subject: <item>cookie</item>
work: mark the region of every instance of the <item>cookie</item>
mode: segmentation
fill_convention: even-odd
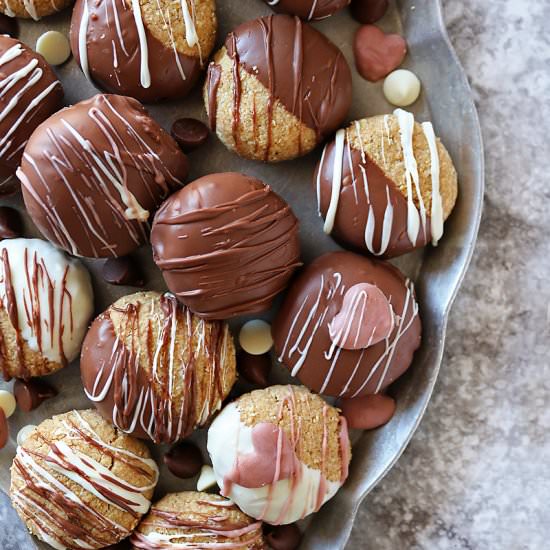
[[[451,213],[457,199],[457,174],[449,154],[439,139],[435,136],[432,125],[428,122],[421,124],[415,122],[412,114],[398,108],[393,115],[381,115],[354,122],[347,129],[338,131],[335,140],[327,145],[315,172],[314,181],[320,214],[324,220],[324,230],[345,246],[383,258],[395,257],[425,246],[429,243],[436,245],[443,235],[444,222]]]
[[[73,54],[86,77],[105,91],[130,96],[147,103],[168,99],[180,99],[187,95],[197,82],[214,46],[217,26],[214,0],[77,0],[72,17],[70,35]]]
[[[17,17],[36,20],[37,21],[42,18],[56,13],[68,7],[73,4],[73,0],[0,0],[0,12],[10,17]]]
[[[408,369],[421,340],[421,324],[413,283],[391,264],[347,252],[332,252],[319,257],[306,267],[293,282],[272,325],[276,356],[304,385],[321,394],[351,398],[380,392]]]
[[[337,409],[329,405],[320,397],[299,386],[273,386],[246,394],[225,407],[212,424],[208,432],[208,449],[221,493],[237,504],[242,511],[255,518],[271,524],[285,524],[293,522],[315,512],[337,492],[347,478],[351,452],[346,422]]]
[[[13,377],[26,379],[49,374],[59,370],[77,357],[93,310],[93,294],[90,276],[85,268],[78,260],[72,259],[49,243],[39,239],[16,238],[0,241],[0,368],[6,381]]]
[[[170,493],[153,505],[148,515],[143,519],[129,540],[135,549],[167,548],[228,548],[236,550],[261,550],[265,548],[261,522],[255,521],[243,513],[230,501],[217,495],[199,492]]]
[[[58,246],[74,255],[94,258],[124,256],[147,242],[153,214],[164,198],[182,185],[188,171],[187,159],[175,142],[148,114],[141,104],[134,99],[115,95],[98,95],[62,110],[45,121],[34,133],[26,145],[21,166],[17,172],[22,185],[23,198],[29,214],[44,236]]]
[[[273,10],[279,13],[283,13],[297,16],[307,21],[323,19],[332,15],[349,5],[350,0],[264,0]]]
[[[32,534],[55,548],[85,548],[98,549],[116,543],[130,535],[142,517],[149,509],[154,488],[158,479],[158,469],[144,444],[120,433],[92,410],[69,412],[44,421],[30,433],[18,448],[11,470],[10,496],[15,509]]]
[[[285,15],[272,15],[243,23],[228,35],[224,45],[217,53],[209,66],[204,91],[204,97],[211,128],[228,148],[246,158],[271,162],[286,160],[305,155],[339,127],[345,118],[351,104],[352,85],[350,69],[341,51],[321,33],[296,17]]]
[[[218,173],[200,178],[173,195],[162,205],[155,218],[151,235],[154,261],[162,271],[167,287],[197,315],[207,319],[224,319],[268,309],[276,295],[283,290],[299,262],[300,250],[297,219],[286,202],[260,180],[237,173]]]
[[[86,394],[104,417],[114,423],[118,429],[141,438],[148,438],[156,442],[172,443],[187,436],[197,427],[204,425],[227,397],[236,379],[235,347],[226,323],[201,320],[179,303],[173,295],[153,292],[141,292],[120,298],[94,321],[84,340],[80,364],[83,383]]]
[[[63,88],[53,71],[43,58],[21,42],[8,36],[0,35],[0,80],[2,91],[0,98],[0,195],[10,194],[18,190],[18,181],[14,176],[20,161],[25,144],[36,127],[48,117],[61,108],[63,99]]]

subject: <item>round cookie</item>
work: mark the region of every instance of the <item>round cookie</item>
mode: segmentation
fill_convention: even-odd
[[[102,415],[122,431],[141,438],[149,438],[156,443],[171,443],[186,437],[196,428],[205,424],[215,411],[219,410],[236,380],[236,365],[234,344],[226,323],[205,321],[196,317],[171,294],[161,294],[154,292],[141,292],[120,298],[93,322],[83,344],[80,364],[83,383],[86,394],[94,403]]]
[[[306,154],[338,128],[346,117],[351,103],[352,83],[350,70],[341,51],[321,33],[298,18],[285,15],[272,15],[243,23],[228,35],[224,46],[218,51],[209,67],[204,90],[204,97],[211,127],[226,146],[245,158],[273,162],[295,158]]]
[[[289,206],[266,185],[257,179],[237,173],[218,173],[200,178],[170,197],[159,210],[155,218],[151,235],[154,260],[163,273],[168,288],[186,305],[201,317],[209,319],[223,319],[269,309],[275,295],[283,290],[299,262],[300,249],[297,220]]]
[[[0,85],[2,92],[0,99],[0,195],[10,194],[18,189],[17,179],[13,177],[20,162],[24,147],[34,129],[49,116],[62,107],[63,88],[51,68],[40,55],[34,52],[23,43],[6,35],[0,35]]]
[[[33,430],[18,448],[12,465],[10,495],[13,506],[31,533],[55,548],[85,548],[98,549],[115,543],[129,536],[141,518],[149,509],[154,488],[158,479],[158,469],[144,444],[117,431],[94,410],[68,412],[46,420]]]
[[[262,550],[266,547],[264,543],[261,522],[255,521],[243,513],[230,501],[218,495],[199,492],[170,493],[153,505],[148,515],[142,521],[129,540],[135,549],[167,548],[229,548],[235,550]]]
[[[89,273],[79,261],[71,259],[48,242],[38,239],[17,239],[0,240],[0,369],[5,380],[15,377],[24,379],[50,374],[62,368],[77,357],[93,310],[93,293]]]
[[[276,357],[304,384],[315,392],[331,396],[354,397],[380,392],[405,372],[410,365],[421,340],[421,323],[412,282],[404,277],[396,267],[388,263],[363,257],[349,252],[333,252],[321,256],[308,265],[292,284],[272,326]]]
[[[130,96],[147,103],[167,99],[180,99],[187,95],[196,83],[214,46],[217,26],[214,0],[77,0],[73,13],[70,32],[71,46],[74,56],[87,78],[106,91]]]
[[[171,192],[182,185],[188,171],[187,159],[175,142],[149,115],[140,103],[131,98],[113,95],[98,95],[58,112],[39,126],[28,142],[17,174],[21,182],[24,201],[30,215],[40,230],[50,241],[74,255],[88,257],[117,257],[126,255],[147,241],[153,212]]]
[[[294,522],[316,511],[337,492],[347,478],[351,451],[346,421],[336,408],[329,405],[320,397],[299,386],[272,386],[242,396],[225,407],[212,424],[208,432],[207,446],[221,493],[232,500],[248,515],[271,524],[285,524]]]
[[[284,13],[297,16],[307,21],[324,19],[334,14],[350,4],[350,0],[264,0],[273,10],[279,13]]]
[[[43,17],[55,14],[73,4],[73,0],[0,0],[0,12],[10,17],[31,18],[36,21]]]
[[[395,257],[432,243],[436,246],[443,233],[443,225],[455,205],[457,194],[457,174],[447,150],[435,135],[431,123],[418,124],[411,113],[399,109],[392,115],[381,115],[354,122],[347,129],[338,131],[335,140],[326,146],[316,170],[314,179],[320,215],[324,218],[324,231],[346,246],[384,258]]]

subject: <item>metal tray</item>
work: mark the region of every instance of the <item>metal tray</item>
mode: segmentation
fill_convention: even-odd
[[[379,24],[385,29],[399,32],[406,37],[410,50],[404,65],[415,71],[423,82],[423,95],[411,109],[419,120],[431,120],[450,152],[459,173],[459,197],[457,205],[445,228],[445,235],[438,248],[430,248],[401,258],[395,263],[415,281],[420,304],[424,330],[422,348],[417,352],[413,367],[391,389],[397,400],[397,410],[392,422],[380,429],[355,435],[352,464],[347,484],[307,524],[302,549],[337,550],[346,545],[360,502],[394,464],[405,448],[422,418],[434,386],[441,363],[448,314],[472,255],[482,209],[484,176],[482,143],[477,115],[467,80],[446,34],[439,0],[398,0]],[[237,170],[259,177],[281,194],[300,215],[303,258],[306,262],[320,254],[339,247],[322,230],[311,181],[314,166],[319,156],[319,149],[303,159],[272,166],[244,160],[229,152],[213,136],[208,145],[190,156],[192,167],[190,179],[209,172]],[[30,414],[16,412],[10,420],[11,440],[0,453],[0,488],[7,492],[9,485],[9,467],[15,451],[15,436],[20,427],[30,423],[37,424],[46,417],[75,408],[91,407],[81,388],[78,365],[72,365],[50,378],[61,394]],[[219,44],[224,40],[226,33],[243,20],[271,13],[260,0],[218,0]],[[392,111],[392,107],[384,100],[380,84],[369,84],[354,72],[353,105],[349,120]],[[353,34],[358,25],[344,12],[314,25],[329,36],[342,50],[354,71],[352,47]],[[156,119],[168,129],[175,118],[183,115],[206,119],[199,89],[184,101],[148,107]],[[57,70],[65,88],[67,105],[97,93],[72,60]],[[39,22],[21,22],[21,39],[32,46],[43,31],[53,29],[68,32],[70,10]],[[121,295],[131,293],[135,289],[105,285],[100,278],[101,261],[87,261],[93,276],[96,295],[96,313],[100,312]],[[150,248],[146,246],[136,253],[147,269],[147,287],[161,290],[165,288],[160,274],[152,262]],[[175,479],[162,467],[159,493],[192,487],[193,483]],[[281,381],[287,377],[282,368],[274,368],[273,381]],[[15,197],[1,202],[22,209],[21,198]],[[26,236],[39,234],[26,217]],[[204,429],[193,434],[193,439],[204,446]],[[36,547],[37,542],[29,537],[28,548]],[[162,455],[163,447],[154,449],[157,456]],[[1,381],[0,387],[12,386]],[[243,319],[233,325],[238,328]]]

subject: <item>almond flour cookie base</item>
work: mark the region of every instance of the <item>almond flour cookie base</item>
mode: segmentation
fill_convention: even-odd
[[[347,484],[308,523],[301,549],[330,550],[344,548],[359,503],[396,461],[410,439],[422,416],[436,379],[442,354],[447,315],[470,259],[475,243],[483,195],[483,153],[477,118],[466,79],[447,40],[438,3],[431,0],[399,0],[379,24],[385,31],[402,32],[407,39],[411,52],[404,65],[418,74],[423,83],[424,91],[418,103],[409,108],[419,121],[430,120],[451,153],[459,174],[459,197],[457,206],[446,225],[445,234],[437,249],[426,249],[393,262],[415,281],[424,323],[424,342],[409,373],[391,389],[397,400],[397,411],[391,422],[379,430],[355,434],[354,455]],[[304,262],[338,247],[323,231],[311,182],[313,170],[321,155],[321,149],[302,159],[273,166],[243,160],[230,152],[212,135],[209,141],[197,154],[190,155],[191,173],[189,181],[208,172],[225,171],[243,171],[266,181],[300,214]],[[9,485],[9,469],[15,450],[17,432],[24,424],[37,424],[45,418],[72,408],[88,408],[90,404],[83,394],[78,366],[73,365],[48,379],[60,392],[60,396],[47,402],[31,413],[16,412],[10,419],[11,434],[8,446],[0,452],[0,488],[6,491]],[[354,102],[348,120],[394,111],[384,99],[380,84],[370,84],[355,73],[352,50],[353,34],[357,25],[346,11],[315,25],[342,49],[353,71],[354,85]],[[271,13],[270,9],[257,0],[218,0],[218,14],[220,25],[218,47],[228,31],[244,20]],[[187,115],[207,121],[199,88],[184,102],[147,107],[152,114],[167,130],[176,118]],[[55,70],[65,85],[67,105],[91,96],[98,91],[86,80],[74,59]],[[37,23],[21,21],[20,39],[33,47],[37,37],[47,30],[68,31],[70,10]],[[88,262],[97,287],[96,314],[119,297],[134,292],[135,288],[110,286],[101,280],[101,262]],[[147,289],[165,291],[161,274],[152,263],[150,249],[142,247],[137,254],[146,275]],[[177,480],[161,465],[160,492],[195,488],[196,480]],[[285,368],[273,368],[271,382],[287,381]],[[25,237],[39,236],[27,217]],[[205,431],[201,430],[192,437],[204,449]],[[21,209],[21,202],[17,197],[0,202]],[[159,445],[154,452],[158,459],[167,448]],[[235,337],[245,318],[233,324]],[[441,83],[440,74],[446,74],[446,80]]]

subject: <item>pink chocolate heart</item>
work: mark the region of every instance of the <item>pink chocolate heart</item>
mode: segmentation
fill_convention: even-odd
[[[375,25],[364,25],[359,28],[355,36],[354,43],[354,53],[357,70],[364,78],[370,81],[375,82],[384,78],[401,64],[407,52],[407,47],[405,39],[397,34],[386,34]]]

